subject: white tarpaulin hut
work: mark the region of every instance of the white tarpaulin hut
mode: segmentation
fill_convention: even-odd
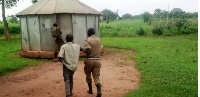
[[[100,12],[99,12],[77,0],[40,0],[40,1],[36,3],[28,8],[16,14],[20,19],[21,31],[22,50],[20,52],[22,56],[35,57],[41,57],[43,52],[52,52],[54,49],[53,44],[54,46],[54,42],[51,33],[51,28],[54,23],[57,23],[63,34],[62,35],[63,40],[65,40],[65,36],[70,33],[73,34],[74,38],[74,43],[78,44],[82,47],[84,47],[84,43],[87,37],[87,29],[91,27],[95,29],[96,35],[98,37],[100,37],[99,26],[99,20]],[[44,54],[46,55],[41,58],[53,58],[49,56],[48,55],[48,54]],[[54,56],[52,55],[54,54],[49,54],[50,55]]]

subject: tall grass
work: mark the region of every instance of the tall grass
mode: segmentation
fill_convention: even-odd
[[[141,72],[141,87],[137,90],[127,95],[127,97],[197,97],[198,95],[198,35],[196,34],[192,34],[187,36],[180,35],[182,36],[164,37],[142,37],[122,38],[102,37],[101,39],[104,46],[107,47],[113,47],[133,50],[137,52],[137,56],[136,56],[135,60],[137,64],[136,66]]]
[[[139,28],[143,28],[145,31],[146,32],[150,32],[146,34],[152,35],[151,34],[151,32],[150,34],[152,27],[152,26],[147,25],[149,24],[145,24],[141,21],[143,20],[138,19],[132,20],[133,19],[128,19],[126,20],[119,20],[113,21],[108,24],[106,22],[102,22],[100,25],[100,28],[101,36],[106,37],[110,37],[108,36],[113,37],[119,36],[124,37],[130,37],[137,36],[137,31],[141,29]]]
[[[101,22],[100,27],[101,36],[104,37],[133,37],[141,35],[141,33],[137,33],[141,31],[141,28],[144,32],[144,34],[142,35],[149,36],[154,36],[154,34],[159,35],[169,36],[176,35],[186,34],[197,33],[198,31],[198,27],[197,20],[199,19],[190,19],[186,20],[178,19],[170,19],[167,23],[167,21],[156,20],[156,19],[150,23],[144,23],[143,20],[139,19],[128,19],[124,20],[118,20],[112,21],[107,24],[106,22]],[[184,24],[180,26],[179,25],[179,24]]]

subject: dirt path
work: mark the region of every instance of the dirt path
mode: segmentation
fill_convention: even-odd
[[[29,67],[24,69],[2,77],[0,77],[0,97],[65,97],[64,83],[62,73],[62,64],[58,62],[54,63],[52,62],[48,62],[46,63],[36,67]],[[135,53],[133,51],[129,51],[113,49],[108,49],[106,48],[104,53],[101,58],[102,65],[100,78],[102,85],[102,97],[121,97],[132,91],[133,91],[139,88],[140,82],[139,75],[140,77],[140,72],[136,69],[134,67],[135,64],[133,60],[128,59],[127,57],[135,56]],[[87,94],[86,92],[88,88],[85,79],[85,75],[83,69],[84,65],[82,60],[79,61],[78,70],[75,72],[74,77],[74,91],[73,89],[74,95],[71,97],[96,97],[96,87],[93,82],[93,90],[94,94],[92,95]]]

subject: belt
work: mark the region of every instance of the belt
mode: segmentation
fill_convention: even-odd
[[[93,60],[100,60],[100,58],[98,57],[94,57],[96,58],[88,58],[86,59]]]

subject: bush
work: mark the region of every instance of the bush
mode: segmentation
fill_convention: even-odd
[[[156,28],[155,26],[152,30],[152,33],[156,35],[163,35],[163,31],[164,33],[163,28],[164,27],[158,26]]]
[[[145,35],[145,32],[143,28],[141,26],[140,28],[137,32],[138,35]]]
[[[15,34],[19,34],[20,32],[20,25],[18,24],[14,24],[10,23],[8,24],[9,28],[9,32]],[[4,33],[4,25],[2,24],[0,24],[0,35],[3,35]]]
[[[194,25],[192,25],[192,24],[188,22],[189,23],[184,24],[184,25],[181,30],[181,34],[189,34],[198,32],[198,27]]]

